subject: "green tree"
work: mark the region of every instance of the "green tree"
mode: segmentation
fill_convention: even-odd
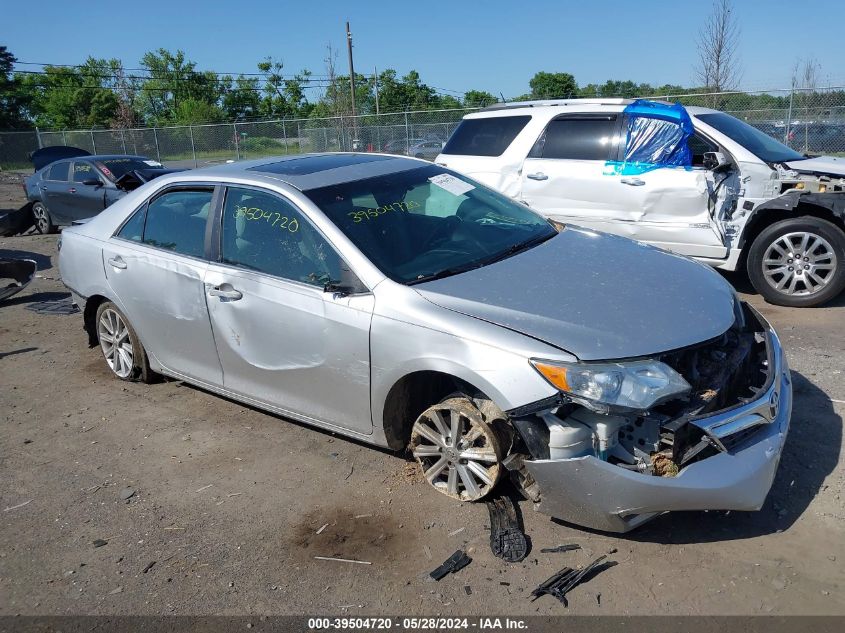
[[[578,94],[578,87],[573,74],[559,72],[557,73],[552,73],[540,71],[535,74],[529,82],[531,99],[568,98]]]
[[[186,60],[184,52],[180,50],[174,54],[164,48],[145,53],[140,64],[149,74],[149,78],[143,81],[140,88],[140,99],[142,112],[148,123],[163,123],[175,121],[180,103],[189,100],[215,106],[219,103],[224,86],[214,73],[197,71],[195,62]],[[188,106],[187,111],[196,110],[195,106]],[[179,117],[183,116],[187,110],[181,109]]]
[[[471,89],[464,94],[464,105],[467,107],[484,107],[497,102],[498,100],[489,92]]]
[[[0,46],[0,129],[10,129],[24,127],[29,127],[29,123],[26,119],[26,113],[29,101],[22,87],[22,79],[18,76],[13,75],[12,70],[14,64],[17,60],[5,46]]]
[[[259,80],[254,77],[245,77],[241,75],[234,79],[228,76],[223,79],[225,90],[222,99],[222,107],[227,119],[232,120],[250,119],[259,116],[261,109],[261,101]]]
[[[67,128],[82,127],[109,127],[118,113],[119,99],[113,87],[114,67],[120,61],[97,59],[89,57],[81,67],[64,67],[46,66],[42,73],[22,76],[22,87],[31,97],[30,112],[36,124],[43,127]]]
[[[269,117],[292,117],[307,116],[312,107],[305,96],[304,87],[310,80],[311,71],[305,70],[288,79],[283,75],[284,63],[269,56],[257,64],[259,71],[264,74],[263,97],[261,101],[261,115]]]

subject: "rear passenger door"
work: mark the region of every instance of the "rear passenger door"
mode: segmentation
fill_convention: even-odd
[[[585,225],[617,219],[621,212],[619,201],[610,192],[608,178],[605,174],[607,161],[616,159],[622,132],[621,113],[582,113],[559,116],[549,122],[524,162],[521,177],[521,199],[546,216],[562,221]]]
[[[169,373],[213,386],[222,386],[222,372],[216,350],[207,311],[203,281],[208,265],[206,251],[208,220],[217,190],[214,186],[171,186],[157,193],[131,216],[103,248],[103,263],[108,281],[123,310],[150,356]]]
[[[69,179],[71,162],[65,160],[56,162],[47,169],[41,183],[42,194],[42,201],[47,208],[56,224],[69,224],[71,220],[63,198],[70,187]]]
[[[75,220],[93,217],[105,208],[105,187],[95,167],[89,161],[77,160],[72,163],[70,171],[70,180],[68,184],[60,194],[61,204],[70,222]],[[100,185],[83,184],[93,180],[100,180]]]

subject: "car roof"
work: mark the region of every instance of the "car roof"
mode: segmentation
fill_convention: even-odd
[[[268,181],[281,181],[302,191],[406,171],[430,165],[427,161],[389,154],[344,152],[280,156],[234,162],[192,170],[187,174],[215,178],[223,178],[235,176]]]
[[[498,103],[467,115],[463,118],[483,118],[536,113],[557,113],[563,110],[569,110],[575,112],[583,112],[600,110],[606,110],[612,112],[620,112],[627,106],[635,102],[635,99],[619,98],[577,98],[575,99],[555,99],[518,102]],[[701,114],[718,112],[712,109],[696,106],[684,106],[690,114]],[[670,102],[657,99],[646,99],[670,105]]]

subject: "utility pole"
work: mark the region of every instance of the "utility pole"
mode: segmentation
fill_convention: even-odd
[[[374,79],[375,97],[375,101],[376,115],[379,116],[379,96],[378,81],[378,77],[377,68],[374,67]]]
[[[349,64],[350,80],[351,102],[352,117],[356,117],[355,94],[355,85],[354,70],[352,48],[352,36],[349,23],[347,20],[346,25],[348,51]]]
[[[352,36],[349,23],[347,20],[346,25],[350,80],[351,106],[351,112],[353,120],[353,129],[352,150],[357,150],[356,144],[357,138],[357,125],[355,100],[355,81],[353,60],[352,47]]]

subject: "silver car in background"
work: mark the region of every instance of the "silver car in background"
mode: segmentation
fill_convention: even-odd
[[[549,222],[523,205],[444,168],[415,159],[373,154],[325,154],[256,160],[163,176],[124,197],[90,222],[64,230],[60,244],[60,274],[81,307],[90,345],[100,347],[111,370],[121,379],[151,381],[160,373],[284,416],[393,450],[409,448],[433,488],[461,502],[485,499],[505,476],[545,512],[578,524],[611,531],[628,531],[664,510],[760,509],[771,486],[788,428],[792,398],[788,366],[776,334],[714,271],[696,262],[627,239]]]

